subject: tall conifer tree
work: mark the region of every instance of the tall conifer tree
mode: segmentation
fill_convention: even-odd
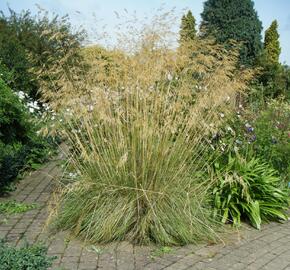
[[[266,59],[269,63],[276,64],[278,64],[281,51],[280,43],[279,41],[278,24],[277,20],[274,20],[271,25],[266,31],[265,34],[264,47],[264,51]]]
[[[240,54],[241,54],[241,63],[244,64],[250,65],[254,64],[262,49],[261,33],[262,29],[262,24],[258,17],[257,13],[254,8],[254,4],[252,0],[207,0],[204,4],[204,9],[201,15],[202,19],[201,28],[201,34],[204,36],[212,36],[220,43],[226,43],[230,40],[235,40],[242,43]]]
[[[192,40],[194,40],[196,37],[197,32],[196,29],[196,21],[191,11],[188,11],[188,13],[182,17],[180,31],[180,42],[186,42]]]

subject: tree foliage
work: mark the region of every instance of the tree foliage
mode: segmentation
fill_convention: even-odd
[[[289,69],[287,66],[283,66],[279,61],[281,50],[279,39],[278,27],[278,23],[275,19],[267,30],[266,29],[265,36],[263,52],[259,58],[258,65],[262,67],[262,71],[258,79],[262,85],[264,89],[264,96],[269,97],[275,98],[282,95],[287,97],[289,97],[290,86],[289,83]]]
[[[261,52],[262,46],[261,38],[262,24],[258,17],[257,13],[254,8],[254,3],[250,0],[207,0],[204,4],[204,9],[202,13],[201,34],[204,36],[212,36],[220,43],[226,43],[231,40],[241,42],[240,60],[242,64],[251,65],[255,63],[255,61]]]
[[[277,20],[274,20],[269,28],[266,30],[265,35],[264,46],[264,50],[267,60],[271,63],[275,64],[279,63],[279,59],[281,51],[280,43],[279,41],[278,24]]]
[[[27,52],[23,46],[21,45],[17,36],[17,32],[12,28],[7,18],[2,14],[0,16],[0,58],[3,65],[7,67],[7,69],[13,72],[13,79],[9,81],[9,86],[14,89],[23,90],[23,89],[30,94],[36,92],[37,88],[37,85],[33,79],[33,76],[29,70],[31,66],[29,62]]]
[[[80,31],[73,33],[71,25],[67,16],[63,17],[56,16],[52,17],[46,12],[41,11],[36,15],[32,15],[30,11],[24,11],[17,13],[10,9],[10,13],[7,15],[0,13],[0,58],[5,66],[10,70],[14,71],[14,78],[9,85],[12,89],[25,92],[35,99],[40,98],[39,89],[41,86],[40,82],[44,80],[51,81],[59,76],[52,76],[48,79],[44,70],[48,69],[55,65],[61,59],[65,59],[64,65],[68,67],[71,66],[74,59],[78,58],[78,49],[80,48],[84,33]]]
[[[196,37],[197,32],[196,29],[196,21],[191,11],[188,11],[188,13],[182,17],[180,31],[180,43],[186,42],[187,41],[194,40]]]

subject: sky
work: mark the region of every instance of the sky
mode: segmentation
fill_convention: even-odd
[[[48,11],[63,15],[68,14],[74,26],[83,25],[84,28],[91,30],[92,28],[96,29],[107,24],[107,31],[113,38],[116,31],[115,25],[118,23],[115,12],[123,14],[125,8],[129,14],[136,12],[138,17],[150,16],[155,13],[163,5],[165,10],[169,10],[175,7],[176,13],[181,15],[185,10],[190,9],[199,23],[201,14],[203,7],[203,0],[131,0],[44,0],[0,0],[0,10],[7,14],[7,6],[18,12],[24,9],[30,9],[33,13],[37,11],[36,3]],[[277,19],[279,26],[280,41],[282,49],[280,60],[283,63],[290,65],[290,0],[254,0],[256,10],[257,10],[259,17],[263,24],[264,30],[268,28],[273,20]],[[180,21],[175,24],[178,26]]]

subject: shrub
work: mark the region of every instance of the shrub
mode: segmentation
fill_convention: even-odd
[[[269,163],[284,176],[290,175],[290,107],[289,103],[277,100],[273,100],[268,104],[267,108],[262,111],[255,120],[254,124],[255,132],[256,139],[253,145],[253,147],[257,154],[259,156]]]
[[[19,248],[11,247],[6,244],[4,240],[0,240],[0,270],[26,270],[30,269],[45,270],[52,266],[52,263],[55,257],[46,257],[47,248],[41,245],[30,245],[32,246],[27,245],[23,247]]]
[[[30,71],[31,65],[28,59],[28,54],[24,47],[20,44],[17,36],[17,32],[12,30],[8,22],[2,13],[0,13],[0,58],[3,64],[11,71],[13,71],[13,80],[9,81],[9,86],[14,89],[27,91],[29,93],[37,90],[37,85]]]
[[[75,60],[79,58],[79,48],[84,35],[83,31],[73,32],[67,16],[60,18],[57,16],[51,16],[46,12],[38,12],[38,16],[34,16],[28,11],[22,11],[19,14],[9,8],[10,14],[6,16],[0,11],[0,58],[9,70],[13,71],[13,80],[8,85],[16,91],[24,91],[34,99],[45,98],[40,96],[39,88],[44,87],[49,91],[52,86],[56,86],[58,80],[64,74],[56,73],[51,73],[49,77],[45,71],[49,68],[51,72],[61,59],[62,63],[68,72],[74,65]]]
[[[276,64],[266,63],[268,62],[264,60],[260,60],[260,65],[262,66],[262,70],[261,74],[257,78],[258,82],[254,86],[255,89],[260,91],[259,95],[264,98],[278,98],[279,96],[283,96],[289,99],[290,86],[289,83],[289,72],[287,66],[284,66],[278,63]],[[258,99],[258,97],[252,94],[251,99]]]
[[[276,171],[271,168],[268,164],[262,162],[258,159],[254,158],[246,159],[237,154],[234,156],[229,156],[226,164],[216,164],[215,172],[216,182],[216,186],[213,190],[213,194],[215,211],[215,215],[219,215],[224,223],[231,221],[234,225],[239,226],[242,218],[248,219],[253,226],[259,229],[262,221],[277,220],[287,220],[286,210],[288,209],[288,204],[289,196],[288,191],[281,187],[281,182]]]
[[[28,168],[37,168],[37,165],[46,161],[52,151],[52,145],[45,139],[36,134],[36,127],[33,121],[34,117],[30,114],[25,106],[19,99],[15,93],[6,85],[2,79],[0,79],[0,193],[4,193],[10,190],[11,184],[19,174],[19,173]]]
[[[25,155],[23,155],[23,146],[20,144],[9,145],[5,145],[2,143],[0,143],[0,194],[2,194],[12,190],[13,188],[12,183],[18,175],[25,164]]]
[[[236,114],[227,121],[224,127],[215,132],[211,141],[213,147],[223,151],[220,151],[227,160],[228,153],[233,151],[233,147],[243,155],[251,154],[267,163],[280,173],[281,178],[287,179],[289,176],[289,170],[290,140],[289,134],[290,126],[290,110],[289,105],[286,101],[277,99],[278,100],[268,100],[266,104],[257,111],[250,107],[244,108],[241,105],[237,110]]]
[[[0,80],[0,139],[3,143],[8,144],[15,142],[26,142],[28,138],[28,134],[32,126],[28,119],[29,119],[28,113],[26,109],[17,96],[4,82],[1,78]]]
[[[4,82],[4,83],[8,84],[12,82],[13,78],[13,73],[14,72],[10,71],[2,62],[0,58],[0,80],[3,80]]]

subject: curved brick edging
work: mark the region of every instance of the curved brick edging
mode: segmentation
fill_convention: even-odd
[[[24,239],[31,243],[43,241],[49,246],[48,254],[58,256],[52,269],[83,270],[94,270],[99,269],[108,270],[112,269],[125,270],[136,270],[140,269],[155,270],[163,269],[172,270],[181,270],[185,269],[192,270],[236,270],[240,269],[257,270],[290,270],[290,226],[289,221],[283,224],[273,223],[264,226],[262,232],[249,228],[242,231],[242,240],[238,240],[240,234],[234,234],[229,242],[235,244],[207,246],[203,245],[195,246],[192,245],[173,249],[173,251],[160,257],[152,257],[151,252],[157,247],[145,247],[135,246],[127,242],[115,243],[110,245],[89,247],[79,240],[68,240],[68,235],[62,232],[50,237],[44,229],[47,216],[47,206],[53,187],[52,179],[57,177],[62,173],[57,161],[52,161],[38,171],[34,172],[19,183],[18,188],[8,199],[14,199],[18,201],[39,204],[38,208],[25,213],[9,217],[6,222],[0,224],[0,237],[6,237],[11,244],[20,245]]]

